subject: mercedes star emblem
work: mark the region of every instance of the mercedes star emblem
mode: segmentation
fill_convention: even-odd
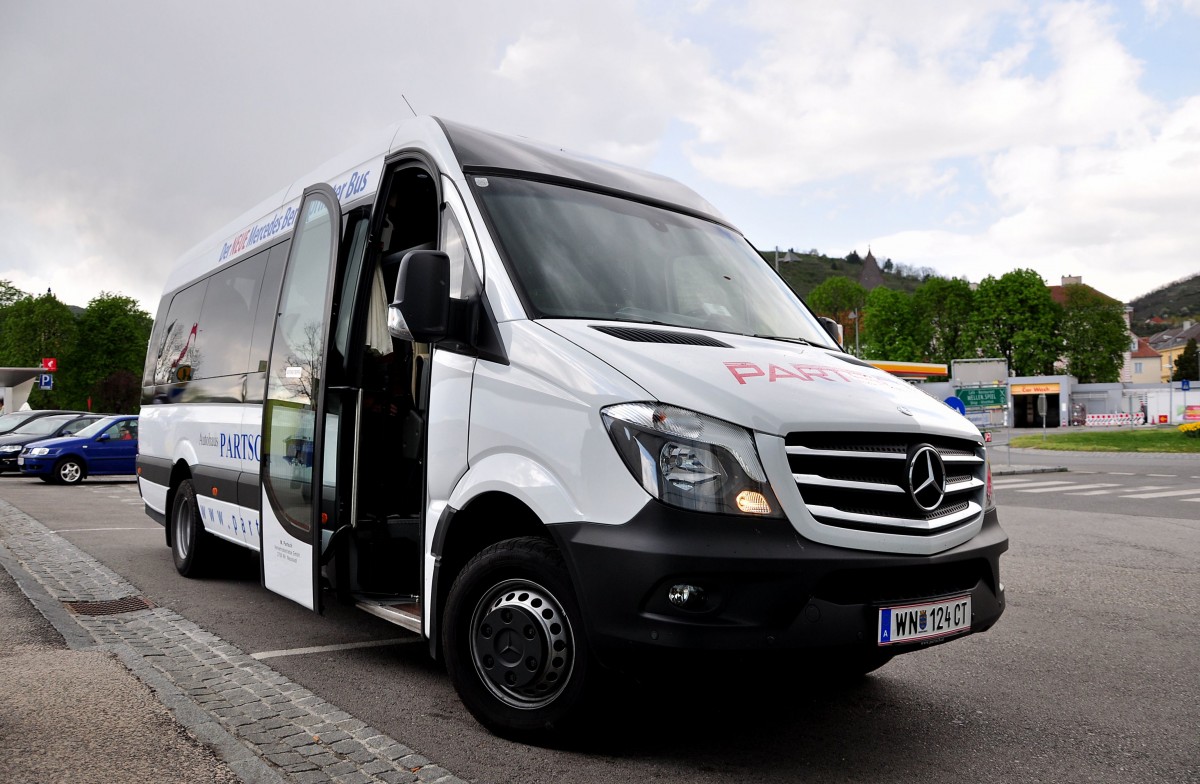
[[[946,469],[939,453],[932,445],[922,444],[914,450],[908,464],[908,481],[910,494],[915,504],[923,511],[932,511],[940,505],[945,495],[946,483]]]

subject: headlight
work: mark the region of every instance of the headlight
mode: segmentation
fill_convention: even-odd
[[[4,445],[0,447],[0,453],[10,453],[19,452],[24,448],[20,445]]]
[[[50,454],[50,449],[45,447],[39,447],[37,448],[33,448],[29,450],[29,456],[42,456]]]
[[[602,419],[627,467],[650,495],[670,505],[696,511],[772,517],[782,517],[779,505],[768,484],[750,432],[744,428],[684,409],[658,403],[627,403],[610,406],[601,410]]]

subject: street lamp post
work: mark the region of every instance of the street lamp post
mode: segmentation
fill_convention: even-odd
[[[855,323],[855,357],[861,357],[859,338],[859,315],[856,309],[851,311],[848,317]]]

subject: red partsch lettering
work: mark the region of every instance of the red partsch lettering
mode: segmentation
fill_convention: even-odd
[[[739,385],[746,385],[746,379],[765,375],[764,371],[754,363],[744,362],[725,362],[724,364],[738,381]]]
[[[768,369],[769,373],[769,382],[772,383],[780,379],[794,379],[807,382],[811,380],[808,375],[802,372],[793,372],[782,366],[771,364]]]
[[[796,370],[806,375],[810,380],[815,379],[819,379],[829,381],[838,381],[849,382],[850,378],[842,371],[820,366],[808,365],[797,365],[791,366]]]

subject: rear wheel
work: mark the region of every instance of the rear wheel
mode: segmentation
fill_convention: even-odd
[[[172,507],[170,523],[171,527],[173,559],[178,572],[185,577],[194,577],[199,575],[203,569],[205,556],[211,544],[200,520],[200,514],[192,480],[183,480],[176,491]]]
[[[465,566],[452,587],[446,605],[443,640],[448,670],[462,701],[479,722],[498,735],[525,738],[561,731],[577,716],[595,678],[580,613],[561,555],[549,542],[535,537],[505,540],[483,550]]]
[[[72,485],[80,483],[86,475],[82,465],[78,459],[71,457],[67,457],[59,460],[54,469],[54,478],[57,483]]]

